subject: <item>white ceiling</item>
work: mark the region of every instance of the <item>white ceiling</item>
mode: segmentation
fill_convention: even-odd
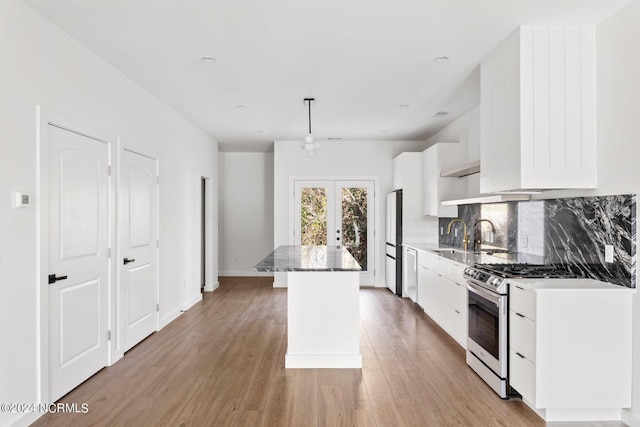
[[[317,102],[312,107],[312,128],[315,139],[341,138],[345,140],[424,140],[479,103],[479,62],[520,24],[594,24],[630,0],[222,0],[24,0],[41,13],[143,87],[195,123],[221,143],[221,150],[265,150],[273,140],[302,140],[307,130],[307,108],[302,98],[315,97]],[[445,119],[431,117],[437,110],[450,112]],[[432,58],[445,55],[451,60],[438,64]],[[217,59],[211,64],[200,60],[206,55]]]

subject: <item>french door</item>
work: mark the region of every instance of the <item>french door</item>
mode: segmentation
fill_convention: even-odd
[[[295,180],[295,217],[294,240],[297,245],[320,245],[343,246],[350,252],[362,268],[360,279],[360,285],[374,285],[374,277],[374,181],[364,180],[343,181],[331,180]]]

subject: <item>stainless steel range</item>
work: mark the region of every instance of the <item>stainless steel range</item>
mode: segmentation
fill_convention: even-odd
[[[508,278],[560,278],[577,277],[577,275],[561,266],[555,265],[520,264],[506,264],[477,264],[464,270],[464,277],[467,282],[468,296],[468,315],[467,364],[495,391],[503,398],[509,398],[508,367]]]

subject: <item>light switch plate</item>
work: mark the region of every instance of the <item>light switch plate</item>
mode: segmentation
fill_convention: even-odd
[[[20,192],[14,192],[14,206],[17,208],[24,207],[28,207],[30,204],[30,196],[26,194],[24,194]]]

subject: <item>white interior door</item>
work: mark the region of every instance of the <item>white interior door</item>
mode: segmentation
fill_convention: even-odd
[[[49,230],[48,267],[49,273],[49,402],[54,402],[106,365],[108,360],[108,300],[109,260],[108,256],[109,172],[109,144],[49,124],[48,129],[49,142],[48,181],[49,204],[48,208]]]
[[[156,330],[157,326],[157,272],[156,268],[157,236],[157,199],[158,185],[156,160],[128,150],[122,150],[118,193],[119,257],[119,296],[118,319],[120,338],[120,345],[123,352],[129,349]]]
[[[374,285],[374,270],[373,266],[374,254],[374,181],[360,180],[349,181],[327,180],[308,181],[304,180],[295,180],[294,207],[295,205],[294,243],[300,245],[338,245],[346,247],[363,268],[360,277],[360,285]]]

